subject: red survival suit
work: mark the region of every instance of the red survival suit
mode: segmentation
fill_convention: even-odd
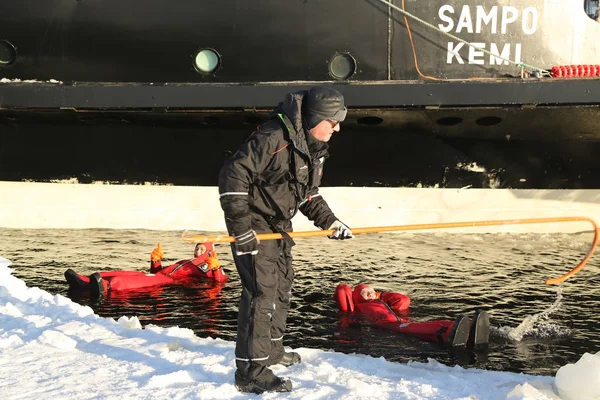
[[[159,285],[163,285],[188,282],[191,283],[200,279],[212,279],[217,282],[224,282],[228,279],[219,263],[213,243],[208,242],[204,244],[207,250],[202,254],[194,258],[186,260],[181,260],[169,266],[163,267],[160,260],[155,261],[151,261],[151,265],[150,274],[136,271],[127,271],[99,272],[104,288],[104,294],[109,290],[114,291],[137,289]],[[90,280],[88,276],[77,274],[79,279],[84,283],[89,284]]]
[[[353,291],[347,284],[339,284],[335,290],[334,297],[341,312],[350,313],[375,326],[420,338],[427,341],[446,343],[454,321],[446,320],[438,320],[423,322],[410,322],[406,316],[410,303],[410,298],[404,294],[389,292],[376,292],[378,299],[366,300],[360,295],[361,290],[369,286],[365,284],[358,284]]]

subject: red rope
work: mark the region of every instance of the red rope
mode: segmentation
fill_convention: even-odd
[[[565,66],[555,66],[551,69],[550,74],[553,77],[558,78],[562,78],[595,77],[600,76],[600,65],[569,65]]]

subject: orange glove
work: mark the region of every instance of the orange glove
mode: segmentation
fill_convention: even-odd
[[[216,270],[220,268],[221,267],[219,262],[216,250],[215,250],[211,253],[213,254],[209,257],[208,257],[206,261],[210,270]]]
[[[160,242],[158,242],[157,247],[153,249],[153,250],[151,253],[151,261],[153,262],[160,261],[164,256],[164,254],[162,250],[162,246]]]

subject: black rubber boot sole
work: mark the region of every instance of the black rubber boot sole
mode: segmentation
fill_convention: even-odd
[[[239,383],[235,385],[238,391],[248,393],[261,394],[267,392],[292,392],[292,385],[291,381],[287,379],[283,379],[280,384],[275,387],[269,387],[267,388],[255,381],[251,381],[243,384]]]
[[[469,337],[469,344],[478,347],[487,346],[489,341],[490,329],[489,315],[486,311],[480,310],[476,310],[471,322],[470,332]]]
[[[470,322],[468,318],[460,314],[456,319],[451,329],[451,333],[448,337],[446,344],[451,347],[459,347],[466,346],[469,338],[470,328]]]
[[[90,276],[90,292],[92,296],[99,297],[103,295],[104,293],[104,285],[101,277],[99,273],[95,273],[91,275]]]
[[[289,379],[281,378],[273,376],[273,379],[263,380],[246,380],[241,378],[236,371],[235,378],[235,385],[238,391],[248,393],[261,394],[265,392],[292,392],[292,383]]]
[[[74,289],[82,290],[87,289],[89,288],[89,284],[82,280],[79,276],[74,270],[70,269],[68,269],[64,274],[66,280],[70,287]]]

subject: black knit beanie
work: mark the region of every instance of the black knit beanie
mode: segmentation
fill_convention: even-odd
[[[312,129],[322,121],[328,119],[342,122],[346,116],[347,110],[344,104],[344,98],[342,94],[333,88],[317,86],[310,89],[306,94],[303,100],[304,114],[307,129]]]

